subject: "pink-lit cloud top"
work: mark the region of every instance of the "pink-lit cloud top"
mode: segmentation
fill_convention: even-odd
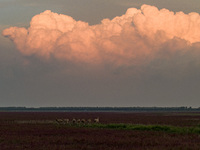
[[[122,65],[135,65],[147,63],[158,57],[170,57],[162,54],[164,50],[171,54],[175,52],[183,50],[198,49],[200,46],[200,15],[194,12],[187,14],[180,12],[175,13],[165,9],[158,10],[155,6],[143,5],[140,9],[132,8],[128,9],[124,15],[115,17],[112,20],[108,19],[103,19],[100,24],[94,25],[90,25],[86,22],[74,20],[72,17],[65,15],[54,13],[49,10],[46,11],[33,17],[30,23],[30,26],[27,30],[26,28],[12,27],[5,29],[2,34],[12,40],[15,44],[17,48],[23,55],[28,56],[34,55],[42,59],[46,59],[47,60],[53,57],[59,60],[64,60],[76,63],[97,64],[108,63],[119,66]]]

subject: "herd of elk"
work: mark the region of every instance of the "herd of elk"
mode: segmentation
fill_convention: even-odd
[[[93,119],[76,119],[74,118],[70,120],[71,119],[56,119],[56,122],[60,124],[79,124],[94,123],[99,123],[99,117],[92,120]]]

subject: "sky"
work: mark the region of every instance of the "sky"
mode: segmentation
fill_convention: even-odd
[[[122,0],[34,0],[0,0],[0,106],[53,107],[89,106],[134,107],[138,106],[143,107],[177,107],[181,106],[194,107],[200,107],[200,11],[200,0],[194,0]]]

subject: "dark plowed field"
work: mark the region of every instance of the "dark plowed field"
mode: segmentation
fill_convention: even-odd
[[[158,150],[163,149],[200,149],[200,134],[195,134],[171,133],[160,131],[138,131],[114,129],[88,128],[80,126],[62,125],[55,122],[56,119],[74,119],[72,118],[81,119],[93,119],[99,117],[101,124],[120,123],[139,124],[150,125],[148,124],[157,125],[169,125],[181,127],[199,127],[200,123],[200,113],[148,113],[121,113],[97,112],[99,113],[91,112],[66,112],[62,113],[50,112],[46,113],[42,112],[0,112],[0,150],[20,150],[24,149],[41,150],[62,150],[66,149],[73,150],[89,149],[100,150],[109,150],[148,149],[154,149]]]

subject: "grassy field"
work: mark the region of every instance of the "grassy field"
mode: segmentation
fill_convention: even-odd
[[[88,112],[80,113],[82,112],[48,113],[31,112],[27,113],[16,113],[2,112],[0,115],[0,150],[11,150],[9,149],[17,150],[25,149],[38,150],[49,150],[66,149],[75,150],[86,149],[100,150],[104,149],[108,150],[149,149],[157,150],[164,149],[196,149],[196,150],[200,149],[200,113],[122,113],[100,113]],[[70,124],[60,124],[55,121],[59,118],[63,120],[67,118],[71,120],[74,118],[95,119],[93,118],[100,117],[100,123]]]
[[[150,125],[132,124],[87,124],[83,125],[78,125],[77,127],[97,128],[104,129],[115,129],[122,130],[145,131],[159,131],[171,133],[188,134],[200,134],[200,126],[192,127],[181,127],[165,125]]]

